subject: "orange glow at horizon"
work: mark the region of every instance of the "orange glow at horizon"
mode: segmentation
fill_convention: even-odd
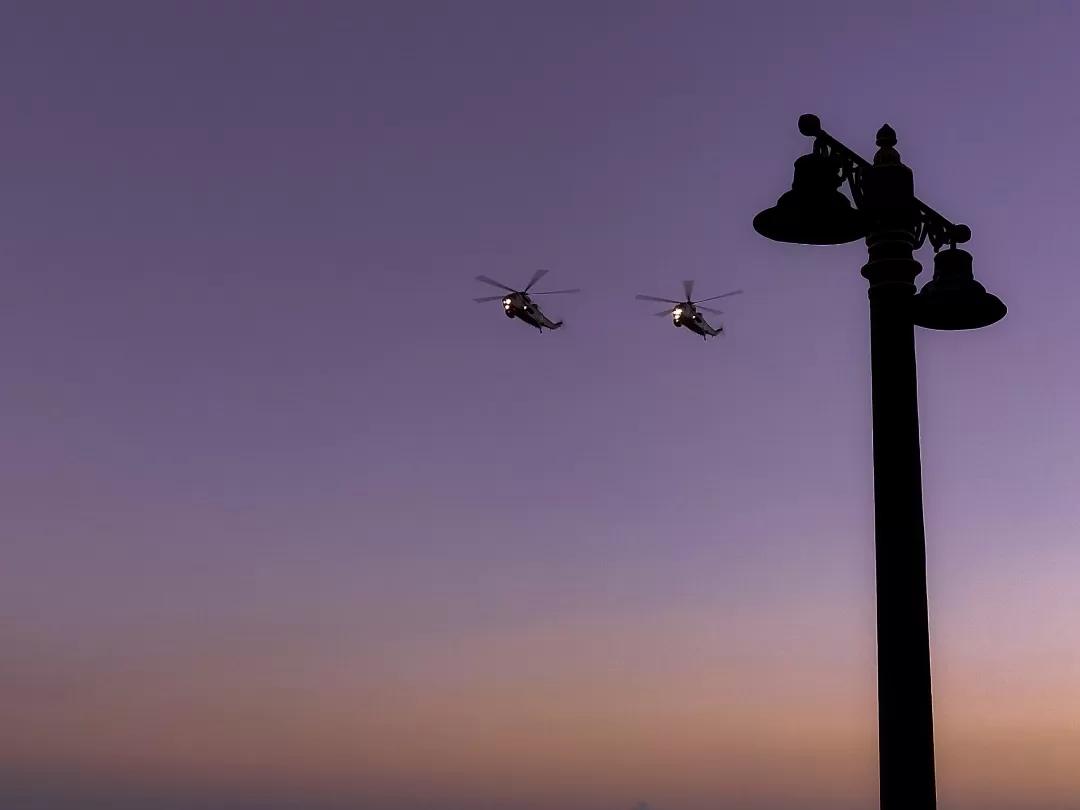
[[[38,687],[40,694],[4,708],[14,733],[0,739],[0,759],[23,766],[62,766],[118,782],[171,781],[238,790],[259,786],[314,796],[457,797],[519,803],[602,802],[629,789],[695,806],[724,797],[749,801],[787,801],[807,796],[853,806],[876,795],[876,763],[873,647],[864,622],[819,603],[809,614],[822,628],[813,644],[806,642],[805,618],[780,606],[745,613],[740,624],[719,625],[707,609],[548,623],[408,645],[404,641],[358,649],[314,647],[299,656],[287,640],[235,629],[211,647],[178,645],[172,655],[67,661],[72,681]],[[939,790],[944,799],[1001,801],[1009,797],[1063,801],[1080,799],[1080,693],[1069,673],[1075,671],[1075,656],[1046,668],[1037,689],[1018,685],[1022,665],[991,668],[984,659],[943,655],[935,657]]]

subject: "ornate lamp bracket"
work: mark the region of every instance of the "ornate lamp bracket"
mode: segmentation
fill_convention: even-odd
[[[842,181],[846,181],[854,204],[858,209],[863,207],[864,197],[860,182],[860,169],[871,166],[871,163],[828,134],[821,126],[819,118],[813,115],[802,115],[799,120],[799,130],[805,136],[814,138],[814,153],[832,158],[840,163]],[[928,240],[936,254],[946,245],[953,248],[970,240],[971,232],[967,226],[953,223],[916,198],[915,203],[919,214],[916,235],[916,249]],[[875,163],[900,163],[900,156],[895,150],[896,135],[892,128],[885,124],[878,133],[878,144],[881,148],[875,158]]]

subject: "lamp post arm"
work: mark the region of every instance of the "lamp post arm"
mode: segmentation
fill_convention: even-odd
[[[815,138],[814,152],[832,155],[840,161],[842,169],[842,178],[846,180],[856,207],[861,207],[862,194],[858,179],[860,169],[869,168],[872,164],[825,131],[820,125],[820,121],[815,115],[802,115],[799,120],[799,129],[803,135]],[[929,206],[916,198],[914,202],[919,214],[919,229],[916,235],[916,247],[920,246],[928,238],[936,253],[946,244],[953,246],[968,242],[971,237],[971,230],[965,225],[953,223]]]

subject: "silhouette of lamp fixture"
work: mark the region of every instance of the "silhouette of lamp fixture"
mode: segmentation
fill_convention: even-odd
[[[1006,306],[973,278],[971,254],[956,247],[972,238],[968,227],[952,223],[915,197],[912,173],[895,149],[896,133],[887,125],[878,130],[875,160],[869,163],[826,133],[815,115],[804,115],[798,120],[801,134],[815,139],[812,152],[796,160],[793,185],[773,207],[758,214],[752,224],[760,235],[778,242],[831,246],[865,239],[869,256],[861,274],[869,281],[877,643],[879,790],[881,810],[935,810],[936,793],[929,629],[914,326],[948,331],[985,328],[1006,316]],[[915,280],[922,268],[912,254],[928,239],[935,250],[933,279],[916,294]],[[846,180],[855,206],[839,189]]]
[[[756,215],[752,225],[759,234],[773,241],[810,245],[840,245],[866,238],[876,225],[875,213],[884,207],[897,214],[897,208],[906,208],[916,250],[928,239],[934,250],[934,276],[914,298],[912,322],[924,328],[949,331],[978,329],[999,322],[1007,313],[1006,305],[973,278],[971,254],[956,246],[970,241],[971,231],[966,225],[955,225],[915,197],[909,169],[905,180],[893,186],[893,199],[868,200],[863,176],[865,171],[882,160],[900,166],[895,133],[887,124],[877,132],[877,145],[882,149],[873,165],[825,132],[815,115],[802,115],[797,123],[802,134],[815,139],[813,151],[795,161],[792,189],[781,196],[776,205]],[[847,181],[855,207],[839,189]]]

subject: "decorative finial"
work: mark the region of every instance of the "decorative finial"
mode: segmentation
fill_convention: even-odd
[[[890,125],[884,124],[879,130],[876,136],[876,145],[880,147],[891,147],[896,145],[897,141],[896,133]]]
[[[873,165],[892,165],[901,163],[901,159],[898,151],[894,148],[897,142],[896,132],[887,123],[878,130],[876,138],[876,144],[879,148],[874,158]]]
[[[822,133],[821,124],[819,119],[816,115],[810,114],[805,114],[799,117],[798,126],[801,134],[810,137],[816,137]]]

